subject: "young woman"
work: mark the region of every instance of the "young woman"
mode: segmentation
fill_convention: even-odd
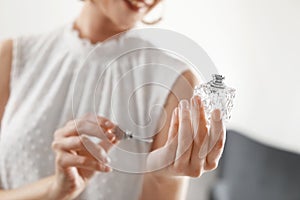
[[[200,97],[191,97],[196,80],[193,74],[187,67],[178,68],[180,76],[169,74],[167,76],[158,70],[146,69],[141,76],[132,76],[130,80],[124,83],[116,98],[118,103],[112,105],[118,112],[112,114],[108,102],[114,102],[110,93],[114,78],[125,74],[137,58],[131,57],[117,63],[100,84],[99,110],[98,115],[88,114],[91,110],[88,104],[81,103],[75,118],[72,114],[72,85],[77,77],[75,72],[91,50],[96,44],[103,43],[107,50],[105,57],[113,55],[126,46],[128,38],[106,40],[110,37],[132,28],[145,17],[149,11],[155,8],[160,0],[85,0],[82,11],[73,24],[50,33],[37,36],[28,36],[2,42],[0,46],[0,112],[1,128],[0,151],[0,199],[101,199],[184,199],[188,182],[185,177],[199,177],[203,172],[215,169],[222,153],[225,138],[219,110],[214,111],[211,123],[212,131],[209,135]],[[146,147],[136,142],[121,143],[116,136],[116,125],[120,126],[118,120],[112,121],[113,115],[121,116],[120,124],[127,124],[121,104],[123,96],[130,95],[127,89],[136,87],[135,82],[142,81],[151,77],[159,77],[167,82],[172,89],[181,95],[179,99],[171,92],[166,92],[150,89],[151,98],[140,98],[133,109],[137,118],[147,121],[147,115],[143,114],[145,104],[155,105],[157,103],[163,104],[167,118],[151,144],[145,148],[150,152],[148,162],[150,166],[165,166],[152,172],[139,174],[128,173],[113,169],[109,162],[114,156],[109,154],[112,147],[120,145],[124,148],[135,148],[135,152]],[[85,71],[88,78],[81,82],[82,87],[80,99],[88,98],[91,85],[96,84],[91,71],[99,69],[90,62],[91,67]],[[198,156],[206,141],[212,141],[214,137],[218,139],[203,158]],[[125,168],[133,161],[120,159],[119,166]],[[85,135],[99,137],[102,142],[94,143]],[[142,53],[138,59],[155,59],[156,56],[145,57]],[[162,165],[161,162],[171,160],[168,165]],[[95,63],[101,63],[100,57]],[[177,63],[169,57],[170,62]]]

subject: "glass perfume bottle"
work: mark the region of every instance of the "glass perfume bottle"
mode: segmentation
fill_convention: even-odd
[[[212,77],[213,79],[207,83],[201,84],[195,87],[194,91],[194,95],[199,95],[201,98],[202,102],[204,105],[205,112],[208,122],[210,121],[212,111],[218,108],[221,112],[221,118],[226,122],[228,122],[231,117],[231,113],[233,106],[233,101],[235,97],[236,90],[225,85],[224,82],[225,77],[221,75],[215,74],[213,74]]]

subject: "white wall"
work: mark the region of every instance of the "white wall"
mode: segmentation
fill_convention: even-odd
[[[170,28],[185,34],[199,43],[210,55],[222,73],[227,76],[227,84],[235,87],[238,91],[236,106],[230,126],[243,130],[252,137],[273,145],[295,151],[300,151],[300,145],[297,144],[300,139],[300,121],[298,115],[300,108],[300,82],[298,78],[300,63],[300,38],[300,0],[228,0],[224,1],[212,0],[168,0],[165,21],[161,26]],[[74,18],[80,9],[80,2],[76,0],[66,0],[62,1],[56,0],[47,1],[33,0],[22,1],[18,0],[0,0],[0,39],[26,33],[39,32],[49,30]]]
[[[0,39],[17,35],[41,32],[51,30],[59,25],[63,24],[73,19],[76,15],[80,9],[81,3],[77,0],[51,0],[47,1],[43,0],[28,0],[24,1],[16,0],[0,0]]]

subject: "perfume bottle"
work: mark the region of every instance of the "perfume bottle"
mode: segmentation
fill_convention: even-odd
[[[207,83],[196,86],[194,90],[194,95],[196,95],[200,96],[203,104],[204,104],[204,108],[205,112],[208,122],[209,122],[211,118],[211,114],[213,110],[218,109],[221,111],[221,118],[226,122],[228,122],[231,117],[231,113],[233,106],[233,101],[235,97],[236,90],[225,85],[224,82],[225,77],[221,75],[215,74],[213,74],[212,77],[213,79]]]

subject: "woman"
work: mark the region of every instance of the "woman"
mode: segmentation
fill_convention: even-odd
[[[180,99],[170,92],[159,96],[155,90],[150,90],[155,97],[152,103],[165,102],[164,107],[167,115],[165,122],[149,148],[150,153],[147,161],[149,166],[165,166],[149,173],[139,174],[124,173],[113,169],[109,163],[113,156],[108,157],[111,147],[120,142],[116,136],[116,123],[111,121],[112,115],[103,102],[112,101],[111,97],[105,95],[101,96],[99,116],[84,113],[91,111],[86,104],[81,104],[75,118],[72,114],[71,97],[72,85],[76,79],[74,66],[79,66],[80,64],[96,43],[102,43],[113,52],[119,48],[124,43],[116,43],[104,42],[107,38],[132,28],[151,10],[160,2],[156,0],[86,0],[79,16],[71,27],[57,30],[49,34],[37,36],[22,37],[14,40],[2,41],[0,48],[0,117],[1,121],[0,160],[0,199],[161,199],[183,199],[186,193],[187,182],[185,177],[199,177],[203,172],[212,170],[216,168],[224,146],[224,133],[219,110],[214,111],[211,123],[212,131],[208,138],[205,118],[200,98],[195,96],[189,101],[185,100],[191,97],[196,80],[191,71],[184,67],[179,69],[181,76],[170,76],[168,84],[181,95]],[[213,141],[215,136],[218,140],[204,157],[199,157],[199,153],[205,146],[205,141]],[[109,89],[111,79],[114,75],[111,70],[110,76],[106,76],[99,94],[106,94]],[[86,98],[90,79],[85,79],[80,99]],[[141,144],[124,142],[123,147],[135,147],[139,150]],[[94,143],[85,135],[98,137],[102,140],[98,144]],[[146,77],[159,76],[156,70],[148,71]],[[136,108],[136,115],[140,113],[148,99],[141,102],[142,106]],[[161,161],[170,161],[167,165],[162,165]],[[89,68],[86,73],[99,68]],[[51,146],[55,153],[52,155]],[[124,112],[119,111],[119,116]],[[122,40],[127,41],[126,37]]]

